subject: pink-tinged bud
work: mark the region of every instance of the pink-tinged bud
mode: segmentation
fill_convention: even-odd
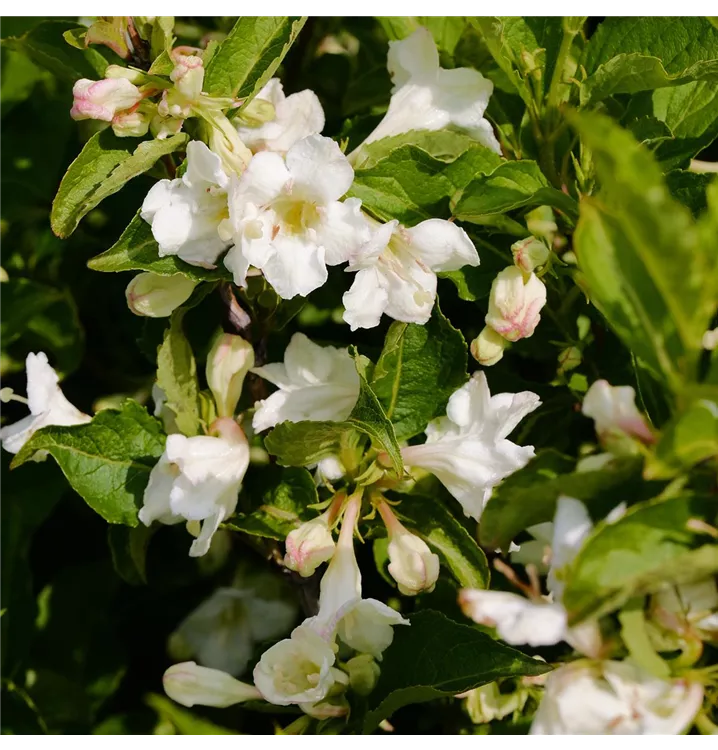
[[[248,372],[254,365],[254,350],[252,345],[240,336],[229,334],[221,334],[216,339],[208,355],[206,369],[206,377],[217,407],[217,414],[221,417],[232,416],[241,396],[244,380]]]
[[[504,349],[508,341],[495,331],[490,326],[485,326],[477,338],[472,341],[470,349],[472,355],[482,366],[490,366],[496,364],[503,356]]]
[[[399,591],[405,595],[414,596],[424,591],[432,591],[439,576],[440,564],[439,557],[431,551],[426,543],[420,538],[406,529],[399,521],[386,502],[382,501],[377,507],[386,526],[389,536],[388,554],[390,562],[388,568],[390,574],[398,584]]]
[[[117,112],[132,108],[142,100],[143,96],[137,87],[124,78],[107,78],[99,81],[92,81],[88,79],[81,79],[76,82],[73,88],[74,103],[70,113],[72,118],[76,120],[93,119],[111,122],[115,116]]]
[[[533,237],[529,237],[515,243],[511,247],[515,265],[527,274],[533,273],[534,269],[545,264],[549,258],[550,252],[544,243]]]
[[[262,700],[262,696],[254,686],[243,683],[226,673],[216,669],[205,668],[191,661],[173,665],[163,675],[163,685],[165,692],[172,700],[186,707],[201,705],[223,708],[249,700]]]
[[[597,380],[588,390],[584,398],[582,409],[583,414],[593,419],[599,439],[602,443],[619,447],[617,441],[626,435],[646,443],[652,443],[656,440],[644,418],[635,407],[635,390],[629,386],[612,386],[605,380]]]
[[[190,297],[197,283],[181,274],[169,276],[161,276],[147,272],[136,275],[126,289],[126,297],[129,309],[136,315],[151,317],[167,317]]]
[[[516,267],[509,267],[500,272],[492,284],[488,312],[485,319],[485,323],[506,339],[513,342],[531,336],[540,320],[540,311],[546,302],[546,287],[533,272],[526,280],[522,271]]]
[[[174,82],[176,90],[183,96],[193,101],[201,97],[204,75],[203,61],[201,57],[192,55],[187,56],[183,55],[177,55],[175,68],[170,74],[170,79]]]
[[[284,566],[298,573],[303,577],[310,577],[320,565],[331,559],[334,554],[336,546],[330,527],[332,512],[332,507],[320,516],[303,524],[289,533],[286,539],[286,554],[284,560]]]

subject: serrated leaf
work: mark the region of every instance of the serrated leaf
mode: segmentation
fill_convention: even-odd
[[[482,514],[479,532],[481,544],[488,549],[506,549],[518,533],[533,525],[553,520],[558,497],[563,494],[586,502],[590,507],[595,506],[607,512],[621,501],[620,487],[640,476],[641,459],[633,457],[614,458],[599,470],[580,472],[574,472],[575,461],[551,449],[541,452],[524,467],[507,478],[497,487]]]
[[[597,617],[616,609],[633,596],[645,595],[672,583],[684,583],[711,575],[718,567],[718,547],[713,543],[698,551],[701,533],[690,529],[689,521],[715,516],[715,500],[708,496],[682,495],[677,497],[659,498],[632,506],[618,521],[598,524],[564,574],[566,582],[562,602],[568,612],[570,623],[576,624],[589,617]],[[695,564],[686,566],[686,562],[692,559]]]
[[[245,106],[275,73],[305,23],[305,18],[293,19],[286,17],[245,17],[240,18],[225,39],[221,43],[207,66],[204,81],[204,90],[211,95],[245,98]]]
[[[425,610],[409,615],[410,627],[395,627],[393,642],[383,654],[380,679],[369,697],[369,709],[364,720],[364,732],[369,733],[384,719],[389,717],[398,709],[409,704],[425,702],[447,696],[452,696],[503,677],[544,674],[550,667],[494,640],[474,627],[453,622],[440,613],[432,610]]]
[[[688,208],[695,217],[704,212],[707,207],[707,188],[715,179],[714,175],[705,173],[701,174],[682,170],[672,170],[665,175],[666,184],[673,198]]]
[[[169,328],[165,332],[163,342],[158,350],[157,363],[157,384],[165,393],[167,407],[174,412],[176,424],[182,433],[188,436],[200,434],[199,397],[199,388],[196,371],[196,365],[191,347],[183,331],[182,323],[186,310],[180,308],[172,314]]]
[[[231,275],[221,266],[214,270],[191,265],[172,255],[160,258],[158,245],[152,234],[151,226],[137,213],[119,239],[111,248],[89,260],[87,264],[90,269],[102,272],[119,272],[135,270],[148,271],[163,276],[169,276],[180,273],[196,281],[212,281],[222,279],[231,279]]]
[[[450,395],[465,383],[468,377],[466,370],[467,364],[466,343],[461,333],[450,324],[436,303],[426,326],[396,322],[391,325],[386,337],[381,355],[374,370],[371,386],[393,425],[397,440],[402,441],[422,432],[431,419],[443,414]]]
[[[482,223],[485,218],[520,208],[544,205],[552,206],[563,213],[570,219],[575,219],[578,214],[578,206],[573,198],[551,187],[536,163],[528,160],[503,163],[490,174],[479,177],[468,184],[453,203],[453,212],[457,219],[475,223]]]
[[[440,498],[412,494],[408,496],[394,495],[393,500],[403,498],[402,502],[395,510],[407,528],[419,534],[440,557],[443,567],[449,570],[459,584],[464,587],[486,589],[489,585],[490,573],[485,554],[476,541],[453,515]]]
[[[107,129],[92,136],[83,148],[79,156],[72,162],[63,178],[53,203],[51,215],[51,226],[56,235],[64,238],[70,235],[84,216],[104,199],[120,190],[128,181],[150,169],[158,159],[183,147],[189,138],[185,133],[179,133],[164,140],[139,141],[133,138],[119,138]]]
[[[90,423],[67,427],[50,426],[37,431],[16,456],[10,468],[16,468],[28,461],[39,451],[47,451],[57,462],[73,489],[100,515],[108,522],[136,526],[138,522],[137,513],[151,470],[164,449],[165,436],[158,421],[149,415],[145,409],[132,400],[127,400],[121,410],[104,410],[97,414]]]
[[[225,527],[253,535],[284,541],[288,533],[300,523],[316,516],[316,512],[307,507],[319,502],[316,486],[310,473],[305,468],[286,468],[273,471],[269,485],[260,488],[252,487],[252,492],[261,492],[261,502],[254,511],[237,513]]]

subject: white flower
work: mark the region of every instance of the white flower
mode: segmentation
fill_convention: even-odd
[[[261,693],[253,686],[240,682],[225,672],[200,666],[191,661],[173,665],[163,675],[163,686],[166,693],[171,699],[184,706],[189,707],[200,705],[223,708],[250,700],[262,699]]]
[[[507,340],[487,324],[482,330],[478,336],[471,342],[470,350],[473,357],[483,366],[492,366],[502,359],[504,350],[507,344]]]
[[[525,416],[541,405],[538,396],[528,391],[515,394],[503,393],[491,396],[484,373],[475,373],[469,382],[456,391],[449,400],[446,417],[442,417],[429,424],[426,431],[427,439],[425,444],[402,448],[402,454],[405,464],[423,468],[435,475],[461,504],[466,514],[478,520],[493,489],[500,481],[527,464],[534,455],[533,446],[521,447],[508,440],[508,436]]]
[[[553,536],[553,522],[546,522],[532,526],[525,529],[534,539],[514,546],[510,553],[510,558],[513,563],[525,565],[533,564],[539,573],[547,573],[550,557],[550,549]]]
[[[711,635],[718,635],[718,587],[714,578],[708,578],[696,582],[670,587],[654,595],[652,605],[654,616],[665,626],[679,632],[692,629]]]
[[[243,337],[231,334],[223,333],[218,335],[207,357],[206,370],[206,378],[216,404],[218,417],[233,416],[241,395],[244,381],[247,374],[254,365],[254,350],[252,345]]]
[[[312,704],[322,700],[328,693],[336,681],[339,671],[333,668],[335,661],[335,652],[331,644],[308,625],[302,624],[293,631],[290,638],[281,641],[265,651],[257,665],[253,674],[255,683],[264,698],[275,705]]]
[[[407,530],[399,521],[386,502],[382,501],[377,507],[386,526],[389,535],[388,554],[389,560],[388,571],[397,583],[400,592],[405,595],[414,596],[424,591],[432,592],[439,576],[440,564],[438,555],[432,553],[427,544],[421,538]]]
[[[345,510],[336,550],[320,584],[319,613],[307,623],[326,639],[333,642],[336,636],[356,651],[369,654],[380,661],[383,652],[393,641],[393,625],[410,624],[400,614],[376,599],[362,599],[361,574],[356,560],[353,543],[354,530],[362,500],[355,496],[350,498]]]
[[[345,312],[343,317],[353,330],[377,326],[383,313],[399,321],[423,324],[429,320],[436,296],[437,272],[457,270],[467,265],[479,266],[478,252],[466,233],[453,223],[439,219],[429,219],[412,228],[404,228],[395,220],[379,226],[368,241],[351,258],[347,271],[357,273],[351,288],[343,297]]]
[[[261,89],[252,102],[263,101],[270,102],[274,109],[275,115],[273,119],[256,127],[238,126],[237,130],[242,140],[254,153],[265,150],[286,153],[296,142],[309,135],[321,133],[325,121],[323,109],[315,93],[309,89],[286,96],[279,78],[273,78]]]
[[[628,734],[633,735],[680,734],[690,727],[703,701],[703,688],[700,684],[683,680],[664,680],[656,678],[628,662],[605,661],[597,664],[577,662],[561,667],[548,675],[544,694],[529,734],[542,735],[583,734]]]
[[[232,588],[219,588],[184,619],[170,638],[169,651],[178,658],[193,656],[203,666],[221,670],[235,676],[243,672],[251,658],[254,644],[282,636],[287,633],[295,622],[297,608],[293,601],[286,598],[272,575],[265,574],[236,582]]]
[[[230,195],[230,218],[222,229],[223,236],[231,240],[234,246],[223,262],[233,274],[236,285],[245,285],[248,265],[258,267],[280,297],[290,299],[297,295],[305,296],[325,283],[327,276],[326,266],[344,262],[369,236],[369,225],[359,210],[360,202],[356,199],[339,202],[353,182],[353,169],[335,142],[321,135],[311,135],[295,143],[283,159],[278,153],[262,152],[254,156],[241,178],[233,180]]]
[[[170,276],[161,276],[153,273],[143,272],[134,277],[126,289],[126,297],[129,309],[136,315],[151,317],[168,317],[172,312],[189,298],[198,282],[188,278],[180,273]]]
[[[223,168],[220,158],[201,141],[191,141],[187,147],[187,169],[182,178],[172,180],[162,179],[152,187],[144,200],[141,211],[142,218],[152,225],[152,233],[159,246],[159,257],[175,255],[190,264],[213,269],[219,255],[228,247],[228,243],[220,238],[218,228],[221,222],[228,217],[227,192],[229,178]]]
[[[139,520],[148,526],[155,520],[165,524],[177,523],[182,520],[203,522],[200,535],[191,545],[189,556],[202,556],[207,552],[213,535],[221,523],[233,513],[237,503],[239,489],[249,463],[249,446],[244,433],[231,418],[216,420],[214,426],[220,436],[201,436],[187,437],[178,434],[168,435],[164,452],[153,469],[143,497],[143,506],[139,513]]]
[[[278,386],[279,390],[258,403],[253,420],[253,428],[257,433],[284,421],[296,422],[306,420],[319,421],[323,420],[342,421],[350,415],[359,395],[359,379],[354,362],[347,350],[328,346],[323,348],[309,340],[304,334],[296,333],[292,337],[285,353],[284,363],[273,363],[252,370],[257,374]]]
[[[37,430],[50,425],[61,426],[71,426],[90,422],[92,418],[88,415],[81,412],[68,401],[60,389],[58,375],[50,365],[44,352],[28,354],[26,360],[27,390],[27,403],[31,414],[13,424],[0,428],[0,440],[4,449],[16,455]],[[46,452],[39,452],[35,455],[36,461],[46,458]]]
[[[527,279],[521,269],[514,266],[502,270],[493,281],[489,301],[489,308],[484,322],[509,341],[513,342],[531,336],[540,320],[540,311],[546,303],[546,288],[542,281],[532,272]]]
[[[69,115],[75,120],[95,119],[108,122],[112,122],[117,113],[131,109],[141,101],[143,96],[140,90],[126,78],[107,78],[99,81],[94,81],[87,79],[80,79],[73,85],[73,105]]]
[[[286,538],[286,553],[284,559],[284,566],[297,572],[303,577],[310,577],[320,565],[330,560],[334,553],[335,545],[330,526],[334,513],[333,508],[329,508],[325,513],[310,521],[304,523],[289,533]]]
[[[422,27],[404,40],[390,42],[387,64],[394,86],[388,110],[384,118],[363,143],[370,143],[376,140],[414,130],[437,130],[452,125],[464,130],[481,143],[497,153],[502,152],[490,124],[483,116],[493,89],[493,83],[475,70],[467,68],[445,69],[440,67],[438,50],[429,31]]]
[[[594,420],[596,431],[601,441],[614,444],[624,435],[636,438],[644,442],[650,443],[654,441],[654,437],[644,418],[637,409],[635,405],[635,390],[629,386],[612,386],[605,380],[599,380],[594,382],[585,394],[582,409],[583,414]]]

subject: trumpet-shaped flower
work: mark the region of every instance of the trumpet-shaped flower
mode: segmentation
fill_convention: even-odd
[[[26,360],[27,390],[27,403],[31,414],[13,424],[0,428],[0,440],[4,449],[16,455],[37,430],[50,425],[61,426],[70,426],[90,422],[92,418],[88,415],[81,412],[67,400],[59,386],[59,377],[53,368],[49,365],[47,355],[43,352],[28,354]],[[43,460],[47,454],[43,451],[37,451],[36,460]]]
[[[261,699],[262,695],[255,687],[241,682],[225,672],[200,666],[191,661],[172,665],[163,675],[163,686],[167,695],[176,702],[187,707],[199,705],[223,708],[250,700]]]
[[[232,419],[224,418],[216,421],[214,425],[220,436],[202,436],[188,437],[178,434],[168,435],[164,453],[153,469],[143,499],[143,506],[139,513],[139,520],[148,526],[155,520],[165,524],[174,524],[182,520],[203,522],[200,535],[191,545],[189,556],[202,556],[208,551],[212,537],[222,521],[233,513],[237,503],[239,489],[249,463],[249,446],[244,433]]]
[[[280,79],[273,78],[261,89],[252,102],[267,102],[273,106],[275,114],[274,118],[255,127],[241,125],[237,128],[240,138],[254,153],[265,150],[285,153],[298,141],[308,136],[321,133],[325,121],[323,109],[315,93],[309,89],[285,96]]]
[[[546,303],[546,288],[542,281],[532,272],[527,279],[520,268],[514,266],[505,269],[499,273],[492,284],[488,311],[485,319],[485,323],[506,339],[513,342],[531,336],[540,320],[540,311]]]
[[[468,68],[445,69],[440,67],[438,50],[430,32],[422,27],[404,40],[390,42],[387,64],[394,86],[388,110],[385,116],[364,143],[414,130],[437,130],[452,125],[464,130],[481,143],[497,153],[502,153],[490,123],[483,117],[493,89],[493,83],[476,70]]]
[[[541,404],[538,395],[528,391],[515,394],[503,393],[491,396],[484,373],[475,373],[470,381],[452,395],[447,406],[447,416],[433,421],[426,429],[427,439],[425,444],[402,448],[402,454],[405,464],[422,468],[434,474],[461,504],[466,514],[478,520],[493,489],[500,481],[528,463],[535,453],[532,446],[521,447],[508,440],[508,436],[523,418]]]
[[[253,157],[247,169],[231,187],[229,220],[223,228],[223,236],[231,239],[234,247],[225,259],[225,265],[233,273],[236,285],[244,285],[248,265],[258,267],[280,297],[290,299],[297,295],[305,296],[327,280],[327,266],[344,262],[369,237],[369,225],[359,210],[360,202],[354,198],[341,203],[340,198],[347,192],[353,181],[353,169],[335,142],[321,135],[311,135],[295,143],[288,151],[284,160],[278,153],[262,152]]]
[[[295,333],[285,352],[284,363],[273,363],[252,370],[257,374],[278,386],[278,390],[267,398],[259,402],[253,420],[253,428],[257,433],[284,421],[323,420],[341,421],[349,416],[359,396],[359,378],[353,361],[347,350],[333,347],[322,347],[309,340],[304,334]]]
[[[655,439],[644,418],[635,406],[635,390],[629,386],[612,386],[605,380],[598,380],[592,384],[585,395],[582,408],[582,413],[594,420],[596,431],[601,442],[615,447],[625,435],[650,444]]]
[[[191,141],[187,147],[187,169],[182,178],[159,181],[151,188],[142,205],[141,217],[152,225],[152,233],[159,246],[159,257],[175,255],[190,264],[208,268],[214,268],[218,257],[229,245],[218,233],[219,224],[228,217],[227,192],[229,178],[223,168],[220,158],[201,141]]]
[[[376,327],[384,313],[396,320],[424,324],[429,320],[436,297],[437,272],[457,270],[467,265],[476,266],[480,264],[476,249],[466,233],[453,223],[439,219],[429,219],[412,228],[404,228],[395,220],[377,227],[372,236],[349,260],[348,272],[357,272],[350,290],[343,295],[344,319],[352,329]]]
[[[544,694],[529,734],[542,735],[583,734],[629,734],[633,735],[680,734],[689,728],[702,703],[704,690],[701,684],[684,680],[664,680],[655,677],[629,662],[606,661],[595,664],[579,661],[561,667],[548,675]]]

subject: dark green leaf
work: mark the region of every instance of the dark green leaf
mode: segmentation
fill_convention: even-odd
[[[169,723],[180,735],[235,735],[239,733],[215,724],[204,718],[196,715],[187,709],[179,707],[176,703],[166,697],[155,694],[151,694],[145,698],[147,704],[154,709],[162,720]]]
[[[147,583],[146,572],[146,556],[149,542],[157,527],[147,527],[142,525],[132,528],[112,524],[108,529],[108,541],[112,557],[113,566],[118,575],[126,582],[131,585],[141,585]]]

